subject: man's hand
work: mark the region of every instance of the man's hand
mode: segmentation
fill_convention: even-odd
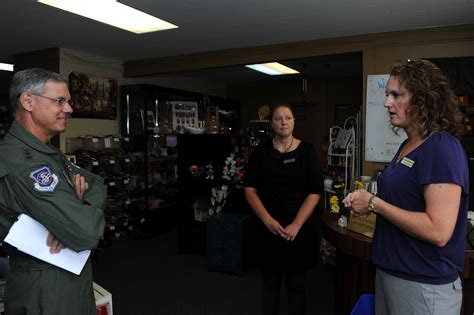
[[[80,200],[82,200],[84,196],[85,191],[87,191],[89,187],[87,182],[86,182],[84,177],[79,174],[76,174],[74,177],[74,186],[77,198]]]
[[[50,233],[48,235],[47,242],[47,246],[50,247],[50,253],[55,254],[55,253],[59,253],[65,247],[55,236]]]

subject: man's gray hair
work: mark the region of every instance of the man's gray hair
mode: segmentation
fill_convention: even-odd
[[[57,73],[47,70],[39,68],[33,68],[20,71],[14,74],[10,87],[9,94],[11,109],[12,114],[15,114],[18,110],[20,106],[20,97],[23,92],[30,92],[38,94],[43,94],[45,84],[50,81],[68,84],[67,80],[65,79]]]

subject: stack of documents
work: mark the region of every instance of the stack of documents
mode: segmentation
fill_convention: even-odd
[[[34,257],[66,270],[78,275],[80,274],[91,252],[90,250],[81,251],[79,253],[67,248],[62,249],[59,253],[50,253],[50,247],[46,245],[49,232],[42,224],[25,214],[20,214],[17,221],[13,224],[4,240],[5,241],[19,250]]]

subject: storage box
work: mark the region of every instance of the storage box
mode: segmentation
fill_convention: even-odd
[[[93,282],[93,287],[96,306],[97,311],[97,315],[113,315],[112,298],[112,294],[97,284],[97,283]]]
[[[224,213],[220,213],[209,217],[207,221],[207,258],[208,268],[211,269],[240,274],[247,270],[254,265],[254,249],[251,235],[253,232],[252,220],[250,215],[234,213]]]

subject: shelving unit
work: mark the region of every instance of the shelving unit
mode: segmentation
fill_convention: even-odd
[[[132,175],[132,171],[135,163],[139,162],[131,151],[131,143],[130,138],[117,135],[101,137],[88,135],[75,138],[66,138],[66,152],[72,161],[82,168],[99,175],[104,179],[104,184],[107,185],[107,204],[104,210],[105,222],[104,236],[100,245],[105,246],[124,239],[141,237],[143,234],[143,226],[144,222],[143,217],[133,216],[133,196],[142,189]]]
[[[131,171],[142,188],[136,198],[140,200],[135,208],[137,212],[145,217],[147,234],[162,231],[163,225],[173,225],[178,227],[180,251],[190,253],[203,253],[205,249],[205,223],[194,220],[192,205],[196,198],[210,196],[209,183],[190,176],[189,167],[193,165],[206,166],[209,162],[222,163],[231,151],[231,134],[237,132],[240,109],[240,103],[229,99],[193,92],[146,84],[121,86],[122,133],[133,139],[133,150],[136,160],[141,162]],[[204,131],[210,125],[209,108],[218,109],[219,123],[215,125],[217,134],[196,134]]]
[[[122,133],[132,138],[135,164],[131,171],[134,179],[141,189],[132,197],[133,207],[136,214],[145,218],[145,234],[150,236],[160,233],[176,226],[177,221],[178,195],[177,172],[178,166],[178,133],[183,131],[185,126],[200,127],[203,115],[201,103],[203,99],[202,94],[151,85],[142,84],[122,86],[121,90],[122,116]]]
[[[357,147],[356,132],[358,124],[356,117],[350,117],[346,119],[343,127],[335,126],[331,127],[329,131],[329,143],[327,159],[327,164],[328,170],[331,169],[335,171],[337,175],[342,174],[342,180],[344,184],[344,194],[348,191],[352,190],[352,184],[353,180],[358,174],[356,168],[357,153],[356,149]]]

